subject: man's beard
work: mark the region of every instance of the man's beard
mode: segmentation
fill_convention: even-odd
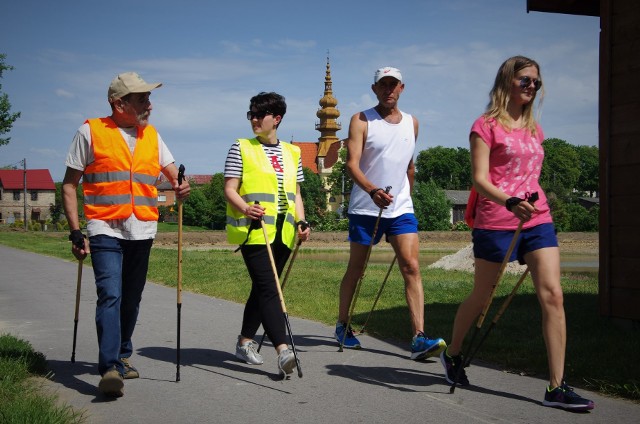
[[[143,113],[136,116],[136,121],[138,126],[143,127],[147,126],[148,124],[150,114],[146,113]]]

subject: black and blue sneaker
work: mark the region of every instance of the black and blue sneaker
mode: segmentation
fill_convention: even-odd
[[[542,404],[545,406],[560,408],[575,411],[585,411],[593,409],[595,405],[593,401],[583,398],[574,392],[573,388],[569,387],[564,381],[561,385],[551,390],[547,389]]]
[[[339,344],[344,343],[342,346],[345,348],[360,349],[361,345],[359,341],[355,336],[351,327],[347,331],[346,324],[341,322],[336,322],[335,337]],[[345,335],[345,330],[346,332],[346,338]]]
[[[448,383],[453,385],[457,380],[457,384],[461,386],[469,386],[470,384],[464,368],[462,355],[448,356],[447,350],[443,350],[440,356],[440,359],[445,371],[445,378]]]

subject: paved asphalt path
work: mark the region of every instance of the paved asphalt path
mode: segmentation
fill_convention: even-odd
[[[236,361],[234,348],[242,317],[243,305],[183,291],[180,382],[176,382],[176,291],[150,282],[146,286],[134,339],[133,364],[140,370],[141,378],[125,381],[125,396],[115,400],[103,397],[97,390],[97,346],[94,322],[95,294],[92,268],[84,266],[75,364],[71,363],[77,263],[35,254],[0,246],[0,333],[9,333],[29,341],[36,350],[45,354],[54,375],[49,385],[64,402],[85,411],[88,423],[274,423],[397,423],[552,423],[636,423],[640,422],[640,405],[579,390],[581,394],[594,400],[597,408],[587,413],[573,413],[540,406],[546,381],[502,372],[480,364],[474,364],[467,372],[475,386],[465,389],[459,388],[451,396],[438,359],[416,362],[408,359],[408,346],[394,344],[367,336],[360,338],[365,349],[340,353],[332,337],[333,328],[316,322],[294,318],[290,319],[304,374],[300,379],[295,372],[289,380],[278,379],[275,350],[267,343],[263,348],[265,365],[252,366]],[[239,285],[247,278],[238,275]]]

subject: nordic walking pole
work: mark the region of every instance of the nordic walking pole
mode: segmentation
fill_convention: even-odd
[[[520,221],[500,267],[489,296],[478,319],[471,339],[467,349],[466,355],[463,355],[463,358],[468,355],[479,331],[483,324],[484,320],[494,298],[497,288],[507,266],[512,253],[523,225],[523,221]],[[457,373],[454,382],[451,386],[450,393],[453,394],[464,366],[460,366]],[[527,200],[532,204],[538,200],[538,193],[534,192]]]
[[[344,334],[339,346],[339,352],[342,352],[346,337],[350,327],[353,314],[361,285],[365,275],[366,270],[375,238],[378,228],[382,213],[385,207],[380,207],[380,208],[374,227],[371,238],[366,255],[365,260],[361,274],[359,279],[356,285],[354,296],[351,303],[347,321]],[[385,193],[389,193],[391,186],[386,186]]]
[[[497,323],[510,304],[519,288],[529,273],[529,269],[528,266],[512,290],[508,297],[507,297],[494,317],[492,321],[475,348],[464,361],[465,367],[469,366],[473,358],[478,351],[489,334],[493,328]]]
[[[398,255],[395,255],[390,265],[386,275],[378,292],[371,309],[359,333],[359,334],[363,334],[365,332],[366,326],[373,312],[382,293],[388,278],[394,265]]]
[[[281,284],[281,288],[283,291],[288,280],[289,274],[296,257],[299,249],[302,243],[302,240],[298,240],[291,259],[288,266],[283,280]],[[304,221],[300,221],[299,224],[303,232],[309,227],[308,223]]]
[[[75,353],[76,347],[77,333],[79,314],[79,307],[81,290],[82,274],[83,263],[83,259],[79,259],[78,263],[77,282],[75,308],[74,324],[73,341],[71,361],[73,363],[75,363]]]
[[[265,243],[274,275],[274,277],[283,314],[289,335],[295,360],[299,378],[302,378],[302,371],[296,348],[294,342],[290,324],[284,300],[276,266],[269,241],[266,225],[261,217],[260,222],[265,239]]]
[[[297,243],[292,256],[290,260],[282,282],[280,286],[282,291],[284,290],[286,282],[288,281],[289,274],[296,257],[299,249],[303,241],[299,239]],[[262,346],[265,340],[266,332],[262,336],[257,351],[260,352]],[[308,223],[304,221],[300,221],[299,224],[302,230],[305,231],[308,226]]]
[[[182,301],[181,297],[182,285],[182,235],[183,201],[178,199],[178,256],[177,279],[177,341],[176,374],[176,382],[180,382],[180,346],[181,324],[181,311]],[[185,167],[182,163],[179,167],[178,178],[178,184],[181,185],[184,178]]]

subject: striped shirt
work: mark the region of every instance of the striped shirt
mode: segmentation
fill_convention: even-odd
[[[266,155],[273,167],[277,177],[278,183],[278,213],[286,213],[287,209],[287,197],[284,191],[283,186],[284,171],[282,157],[282,147],[280,141],[275,144],[265,144],[261,143],[263,149]],[[225,178],[237,178],[242,179],[242,172],[243,168],[242,159],[239,142],[236,141],[230,148],[225,162],[224,175]],[[304,180],[301,158],[299,160],[297,174],[297,183],[302,183]]]

